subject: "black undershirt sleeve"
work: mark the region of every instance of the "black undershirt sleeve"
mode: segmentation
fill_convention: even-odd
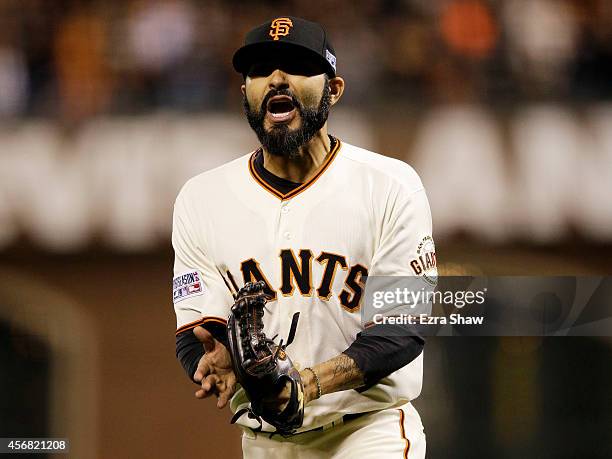
[[[365,386],[360,391],[366,390],[376,384],[383,378],[413,361],[422,352],[425,342],[424,338],[410,325],[377,324],[364,330],[358,334],[356,339],[343,353],[352,358],[364,375]]]
[[[176,355],[181,364],[188,376],[195,384],[200,384],[193,380],[193,377],[200,359],[204,354],[204,349],[202,344],[193,333],[193,329],[176,334]],[[225,327],[219,324],[212,323],[203,325],[217,340],[227,347],[227,339],[224,332]]]
[[[200,359],[205,353],[201,342],[197,339],[192,330],[187,330],[176,335],[176,355],[181,364],[188,376],[195,384],[200,384],[193,380],[193,376],[197,368],[198,363]]]

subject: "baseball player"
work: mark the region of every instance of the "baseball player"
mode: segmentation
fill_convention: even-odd
[[[242,441],[244,458],[422,458],[425,454],[425,436],[420,418],[411,402],[421,393],[424,339],[416,333],[381,333],[382,325],[364,326],[360,317],[367,276],[412,276],[432,280],[437,276],[429,205],[422,182],[409,165],[349,144],[327,133],[328,111],[342,98],[345,82],[336,74],[336,54],[322,26],[293,16],[275,18],[250,31],[232,59],[235,69],[245,77],[242,89],[246,118],[262,144],[258,149],[224,165],[188,180],[175,202],[172,241],[175,252],[173,294],[177,323],[177,356],[190,377],[198,386],[197,399],[215,395],[219,409],[229,404],[243,432]],[[266,336],[286,336],[296,312],[301,313],[293,342],[284,349],[298,371],[303,394],[297,397],[304,411],[300,427],[288,434],[278,435],[272,425],[241,414],[251,401],[237,382],[228,348],[227,321],[238,289],[250,282],[258,282],[267,296],[264,319]],[[289,383],[259,401],[272,410],[283,411],[294,394]]]

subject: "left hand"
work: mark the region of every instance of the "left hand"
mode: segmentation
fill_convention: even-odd
[[[284,410],[290,400],[291,392],[291,384],[288,380],[280,393],[275,397],[263,400],[263,402],[266,408],[273,410],[280,413]],[[308,371],[301,371],[300,374],[304,389],[304,405],[308,404],[312,400],[316,399],[317,389],[316,383],[313,375],[311,371],[307,370]]]
[[[285,408],[290,400],[291,394],[291,382],[288,380],[283,388],[276,396],[264,399],[263,404],[266,410],[274,411],[278,413],[282,412]]]

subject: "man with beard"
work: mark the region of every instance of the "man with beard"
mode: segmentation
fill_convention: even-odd
[[[302,425],[292,436],[273,435],[275,428],[264,422],[262,428],[248,416],[239,416],[244,456],[256,458],[287,457],[423,458],[425,454],[425,438],[420,418],[411,402],[421,391],[424,340],[413,328],[367,323],[361,318],[367,276],[411,276],[425,284],[435,283],[436,271],[429,205],[420,178],[408,164],[342,142],[327,132],[328,111],[341,99],[345,82],[336,75],[336,56],[322,26],[299,18],[287,16],[273,19],[249,32],[233,59],[234,68],[245,77],[242,87],[246,117],[262,145],[256,151],[189,180],[176,198],[172,239],[175,252],[173,298],[177,321],[177,356],[193,382],[199,385],[197,399],[216,395],[219,409],[229,404],[234,413],[250,405],[243,389],[237,389],[226,337],[227,318],[234,301],[230,287],[261,280],[270,299],[265,312],[265,336],[286,335],[295,312],[302,314],[294,340],[287,350],[303,382],[305,411]],[[281,411],[292,395],[289,383],[266,403]]]

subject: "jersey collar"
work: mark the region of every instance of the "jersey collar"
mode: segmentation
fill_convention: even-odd
[[[283,201],[294,197],[308,188],[326,171],[336,157],[341,145],[340,139],[336,138],[336,142],[332,150],[315,174],[308,180],[296,188],[286,193],[282,193],[275,189],[262,178],[254,166],[254,162],[257,154],[261,152],[261,148],[254,152],[249,159],[249,171],[254,180],[267,191]]]

